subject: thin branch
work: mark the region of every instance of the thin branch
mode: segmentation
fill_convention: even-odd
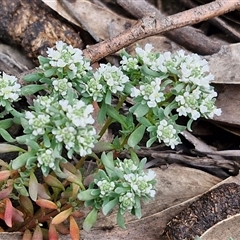
[[[195,24],[226,13],[235,10],[240,7],[240,1],[219,0],[203,5],[199,6],[195,8],[166,17],[167,18],[157,19],[154,15],[145,17],[138,22],[131,28],[125,31],[116,37],[107,40],[95,45],[91,46],[84,50],[84,55],[93,62],[95,62],[106,56],[115,52],[141,39],[154,35],[162,33],[185,26]]]

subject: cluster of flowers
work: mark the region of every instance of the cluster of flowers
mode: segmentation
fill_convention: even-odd
[[[106,170],[106,172],[100,169],[94,176],[94,182],[90,184],[89,188],[84,192],[89,192],[90,194],[87,201],[85,201],[85,206],[91,206],[98,209],[102,208],[105,215],[114,208],[118,203],[119,207],[119,213],[121,216],[126,212],[130,212],[134,215],[140,218],[141,216],[141,206],[140,199],[147,201],[155,197],[156,192],[155,187],[156,180],[155,179],[156,175],[154,171],[150,170],[143,171],[143,168],[146,162],[145,158],[140,161],[138,159],[124,159],[123,161],[118,159],[113,159],[112,154],[103,154],[101,159]],[[85,193],[80,191],[79,196],[80,201],[84,197]],[[115,204],[108,205],[111,202]]]
[[[196,54],[188,54],[187,56],[183,50],[178,51],[175,53],[166,52],[162,54],[152,52],[153,46],[147,43],[144,49],[137,47],[136,50],[136,56],[133,57],[124,52],[121,63],[123,71],[128,75],[130,75],[134,72],[138,71],[141,76],[136,86],[133,86],[131,90],[131,95],[136,103],[143,105],[150,109],[159,108],[163,106],[167,106],[165,103],[172,106],[172,111],[174,108],[179,116],[187,116],[192,120],[196,120],[201,117],[208,118],[213,118],[214,115],[221,115],[221,109],[215,107],[215,99],[217,95],[210,83],[215,77],[209,72],[209,67],[208,62]],[[155,121],[157,129],[157,137],[160,142],[163,141],[165,144],[173,148],[181,141],[177,135],[180,132],[174,128],[174,124],[167,123],[172,119],[170,115],[165,114],[164,118],[159,119]]]
[[[73,153],[77,153],[82,156],[85,156],[92,153],[92,149],[97,141],[97,134],[95,128],[91,125],[95,122],[92,116],[93,109],[93,105],[86,105],[83,101],[76,99],[65,99],[57,100],[52,96],[38,96],[34,101],[33,109],[36,111],[26,111],[23,119],[28,122],[23,123],[25,133],[30,135],[29,137],[36,140],[41,138],[45,147],[39,149],[37,156],[38,166],[42,168],[44,174],[48,173],[49,168],[56,170],[57,168],[57,161],[63,158],[59,155],[64,147],[67,151],[67,155],[71,160]]]
[[[21,86],[18,82],[16,77],[15,76],[11,76],[3,72],[1,77],[0,78],[0,106],[7,108],[10,103],[18,101],[21,94]]]

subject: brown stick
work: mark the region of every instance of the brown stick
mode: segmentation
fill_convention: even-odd
[[[197,7],[162,19],[158,19],[154,16],[145,17],[135,25],[131,28],[125,31],[121,34],[116,37],[107,40],[95,45],[91,46],[84,50],[84,55],[93,62],[95,62],[106,56],[115,52],[133,43],[138,40],[154,35],[162,33],[178,28],[188,25],[192,25],[209,19],[213,17],[221,15],[234,10],[240,7],[240,1],[219,0],[203,5]]]
[[[218,52],[223,44],[215,40],[215,41],[206,36],[204,33],[195,28],[191,26],[186,26],[179,29],[177,29],[164,33],[165,36],[187,49],[193,52],[197,53],[201,55],[210,55]],[[131,1],[133,0],[117,0],[117,3],[127,11],[137,18],[139,19],[144,17],[150,15],[150,13],[155,13],[158,19],[167,17],[162,13],[155,7],[145,0]],[[197,5],[193,6],[196,7]]]

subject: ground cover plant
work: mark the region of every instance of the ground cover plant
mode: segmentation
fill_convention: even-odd
[[[63,222],[69,222],[69,232],[73,239],[79,237],[79,229],[75,217],[84,217],[83,228],[89,231],[96,221],[100,210],[106,215],[114,209],[118,209],[117,224],[124,229],[124,213],[129,212],[141,219],[141,202],[153,199],[156,193],[155,171],[143,169],[147,158],[139,159],[135,151],[145,144],[148,148],[156,142],[160,142],[173,149],[181,142],[179,134],[187,129],[191,131],[191,123],[200,118],[210,118],[221,113],[221,109],[216,108],[215,103],[217,94],[210,84],[214,77],[209,71],[208,62],[196,54],[187,54],[182,50],[175,52],[156,53],[149,43],[143,48],[136,46],[134,57],[123,50],[121,54],[121,59],[118,66],[102,63],[95,69],[90,65],[90,61],[84,57],[82,51],[58,40],[55,47],[47,49],[47,57],[39,56],[39,65],[35,72],[24,77],[24,84],[19,84],[17,77],[2,73],[0,85],[0,100],[1,110],[0,133],[4,143],[0,144],[1,153],[16,152],[16,157],[9,162],[0,160],[0,200],[1,204],[0,217],[4,222],[8,231],[21,231],[28,235],[32,229],[34,234],[48,234],[50,239],[57,235],[57,231],[63,232]],[[84,164],[89,159],[94,160],[96,165],[91,174],[91,182],[85,185]],[[101,140],[113,122],[118,124],[118,132],[108,143]],[[22,135],[14,137],[8,131],[14,124],[22,128]],[[29,107],[19,110],[18,103],[27,99]],[[81,210],[84,206],[92,208],[87,216],[83,216]],[[122,108],[126,103],[130,104],[127,112],[122,113]],[[126,154],[126,158],[119,158],[123,150]],[[117,102],[116,106],[112,105],[113,99]],[[102,126],[98,132],[96,125]],[[146,136],[148,140],[142,141]]]

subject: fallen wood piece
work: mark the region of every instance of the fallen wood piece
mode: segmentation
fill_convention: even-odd
[[[186,26],[179,29],[175,29],[175,30],[164,33],[164,35],[173,41],[187,49],[193,52],[197,53],[201,55],[210,55],[219,51],[222,45],[219,41],[211,39],[205,35],[200,31],[190,26]],[[133,1],[129,0],[117,0],[118,4],[137,18],[142,18],[150,14],[155,13],[157,18],[161,19],[167,17],[163,14],[156,8],[148,2],[144,0]]]
[[[182,27],[188,25],[192,25],[226,13],[234,10],[240,7],[240,1],[234,1],[220,0],[218,1],[211,2],[183,12],[181,12],[161,19],[157,19],[155,15],[147,16],[142,19],[135,25],[121,34],[113,38],[91,46],[84,50],[84,55],[93,62],[95,62],[125,47],[138,40],[151,36],[162,33]]]
[[[51,47],[55,45],[56,41],[61,40],[76,47],[83,48],[83,44],[81,39],[72,27],[54,17],[50,8],[46,7],[46,5],[40,0],[34,0],[30,1],[26,0],[0,0],[1,7],[0,16],[0,35],[1,39],[5,42],[12,43],[16,45],[20,45],[25,51],[30,58],[35,60],[40,55],[45,55],[46,53],[47,47]]]

